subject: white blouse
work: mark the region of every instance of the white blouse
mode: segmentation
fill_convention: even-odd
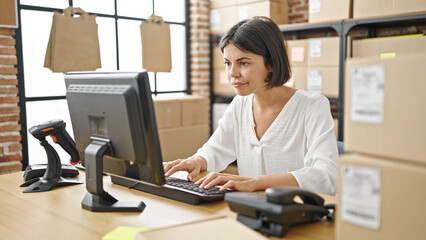
[[[219,122],[218,127],[208,141],[195,154],[206,158],[208,171],[220,172],[236,159],[240,176],[253,176],[292,173],[301,188],[320,193],[336,195],[336,185],[338,150],[334,130],[334,122],[332,118],[328,99],[322,95],[298,90],[287,103],[259,141],[256,136],[252,109],[253,95],[245,96],[236,96],[227,109],[223,117]]]

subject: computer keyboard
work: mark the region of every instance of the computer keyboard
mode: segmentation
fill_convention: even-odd
[[[225,192],[220,190],[217,186],[209,189],[203,189],[201,188],[193,182],[192,182],[177,178],[169,177],[166,178],[166,184],[162,185],[157,185],[140,181],[133,180],[128,178],[124,178],[117,176],[111,176],[111,180],[113,183],[149,193],[191,204],[197,205],[203,202],[208,202],[222,200],[224,199]]]

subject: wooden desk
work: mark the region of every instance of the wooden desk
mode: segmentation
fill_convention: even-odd
[[[146,207],[142,213],[106,213],[92,212],[82,209],[81,202],[86,192],[85,184],[57,188],[48,192],[36,193],[22,193],[23,189],[18,186],[23,183],[22,172],[0,175],[0,228],[1,238],[10,239],[100,239],[107,233],[119,226],[132,226],[153,229],[172,226],[216,218],[222,216],[227,216],[236,220],[236,214],[230,211],[226,202],[222,201],[195,206],[119,186],[111,183],[109,176],[104,178],[104,189],[120,201],[126,201],[139,200],[145,203]],[[292,227],[284,239],[334,239],[334,224],[318,222],[316,223],[302,226]],[[325,196],[327,203],[334,202],[334,197]],[[78,177],[84,181],[84,171]]]

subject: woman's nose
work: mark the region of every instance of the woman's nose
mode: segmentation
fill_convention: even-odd
[[[236,78],[240,77],[240,73],[238,67],[237,67],[234,65],[232,65],[229,70],[230,74],[230,75],[232,78]]]

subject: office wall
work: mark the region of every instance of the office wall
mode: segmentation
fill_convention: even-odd
[[[14,34],[15,36],[15,30],[10,28],[0,28],[0,174],[3,173],[17,171],[21,170],[22,153],[21,136],[19,132],[21,128],[19,122],[20,107],[18,105],[19,100],[18,91],[17,66],[16,68],[17,61]]]

